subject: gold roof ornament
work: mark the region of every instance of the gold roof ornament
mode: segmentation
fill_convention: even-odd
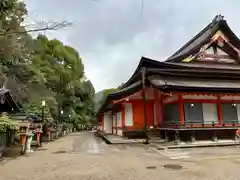
[[[194,58],[195,57],[191,55],[182,60],[182,62],[189,62],[193,60]]]

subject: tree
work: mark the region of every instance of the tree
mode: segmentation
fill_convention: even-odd
[[[10,33],[14,31],[19,31],[24,29],[24,26],[21,25],[24,20],[24,17],[27,13],[27,11],[24,3],[16,0],[12,0],[8,1],[4,0],[0,2],[2,7],[3,6],[0,10],[1,10],[0,15],[1,13],[0,20],[0,35],[1,33],[0,37],[0,58],[2,59],[1,66],[8,68],[13,62],[13,57],[18,55],[19,51],[21,50],[24,45],[19,42],[22,42],[23,38],[22,36],[15,34]],[[19,58],[14,58],[15,61]]]
[[[87,123],[90,118],[94,115],[93,110],[94,106],[93,99],[95,92],[94,88],[90,81],[84,76],[84,67],[81,59],[78,53],[73,47],[67,46],[58,40],[50,40],[45,36],[40,35],[35,39],[28,33],[49,30],[54,30],[71,25],[71,24],[65,21],[55,22],[43,22],[33,25],[23,25],[22,23],[27,14],[27,10],[24,2],[17,0],[2,0],[0,3],[0,56],[1,60],[0,65],[0,71],[1,83],[6,85],[12,92],[13,95],[20,101],[23,106],[23,110],[28,113],[41,114],[41,100],[47,100],[47,105],[46,110],[47,116],[60,120],[60,111],[63,110],[64,112],[61,119],[64,118],[68,123],[71,119],[73,123]]]
[[[95,93],[94,89],[90,81],[85,78],[84,73],[84,67],[81,59],[78,53],[74,48],[64,45],[60,41],[56,40],[50,40],[45,36],[39,35],[35,41],[35,47],[34,56],[32,60],[32,69],[34,69],[39,76],[40,81],[44,80],[43,81],[44,85],[49,89],[55,94],[55,98],[58,104],[57,112],[58,116],[58,120],[63,119],[59,116],[62,109],[64,113],[63,116],[65,117],[70,114],[73,119],[85,119],[91,115],[93,101],[92,100]]]

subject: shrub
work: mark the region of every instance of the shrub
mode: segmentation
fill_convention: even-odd
[[[19,130],[19,123],[11,119],[6,115],[2,115],[1,117],[0,115],[0,132],[16,131]]]

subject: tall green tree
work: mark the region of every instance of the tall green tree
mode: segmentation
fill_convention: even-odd
[[[44,85],[54,93],[58,105],[57,112],[58,117],[56,118],[59,120],[61,119],[60,112],[63,111],[65,116],[65,114],[71,115],[71,118],[79,119],[86,119],[90,113],[89,112],[92,105],[92,99],[95,92],[93,87],[90,81],[85,78],[84,73],[84,67],[81,59],[77,51],[73,48],[65,45],[56,39],[50,40],[45,36],[39,35],[35,41],[35,50],[34,56],[32,60],[32,68],[36,71],[36,74],[39,74],[39,79],[43,81]]]
[[[64,111],[62,118],[69,122],[70,119],[77,124],[78,123],[87,123],[90,118],[94,115],[93,110],[94,105],[93,101],[93,97],[95,93],[94,88],[90,81],[85,76],[83,63],[78,53],[73,47],[67,46],[58,40],[50,40],[45,36],[40,35],[35,39],[27,32],[47,30],[54,30],[71,25],[65,21],[61,22],[45,23],[44,27],[33,29],[27,29],[22,23],[27,14],[27,10],[23,1],[15,0],[1,0],[0,4],[0,71],[1,83],[5,85],[11,90],[13,94],[23,105],[23,109],[30,113],[41,113],[41,100],[47,100],[47,107],[46,111],[47,115],[59,120],[60,110]]]

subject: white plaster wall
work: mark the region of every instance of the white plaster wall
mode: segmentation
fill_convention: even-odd
[[[112,116],[110,115],[106,112],[104,114],[104,132],[108,133],[112,133]]]
[[[202,107],[203,113],[204,124],[212,124],[212,122],[215,122],[216,125],[218,122],[218,118],[217,105],[213,103],[202,103]]]
[[[130,103],[126,103],[125,106],[125,126],[132,126],[133,124],[133,117],[132,108],[132,104]]]
[[[240,121],[240,104],[237,104],[237,110],[238,120],[238,124]]]
[[[115,128],[117,119],[116,115],[113,115],[113,125]]]
[[[118,112],[117,115],[117,127],[122,127],[122,112]]]
[[[183,99],[196,99],[194,100],[199,99],[204,99],[211,100],[215,100],[218,98],[216,96],[208,95],[210,96],[206,95],[185,95],[184,94]]]

